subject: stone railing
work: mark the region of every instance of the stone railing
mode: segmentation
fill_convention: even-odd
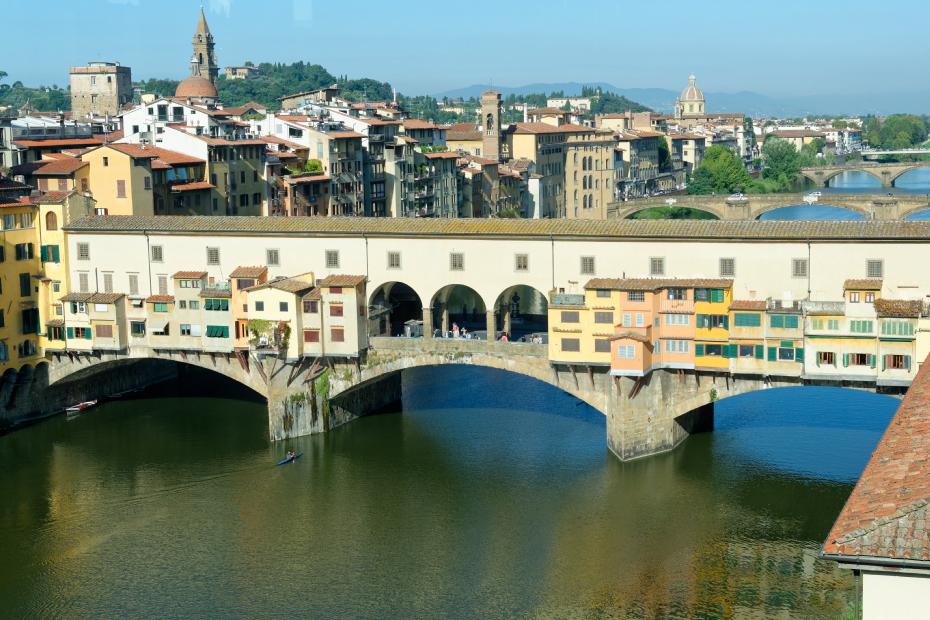
[[[537,357],[546,357],[548,353],[548,345],[517,342],[493,342],[456,338],[443,339],[437,338],[428,338],[386,337],[371,337],[368,342],[373,350],[408,351],[418,353],[432,352],[441,353],[470,353],[509,356],[515,355]]]

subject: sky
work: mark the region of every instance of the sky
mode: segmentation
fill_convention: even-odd
[[[512,87],[537,82],[607,82],[622,88],[682,88],[692,72],[706,92],[750,91],[776,96],[929,91],[930,82],[922,66],[930,56],[930,0],[666,0],[660,3],[624,0],[472,0],[465,2],[415,0],[203,0],[221,66],[264,61],[320,63],[333,74],[389,81],[404,94],[434,93],[478,83]],[[200,1],[188,0],[3,0],[3,21],[16,27],[4,28],[8,52],[0,57],[0,69],[26,85],[67,85],[68,67],[94,60],[117,61],[132,68],[133,79],[186,76]]]

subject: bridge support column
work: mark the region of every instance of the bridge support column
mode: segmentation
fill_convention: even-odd
[[[443,303],[441,307],[441,327],[442,335],[444,336],[448,333],[449,329],[449,310],[447,304]]]
[[[647,378],[615,378],[608,403],[607,420],[607,440],[609,449],[623,461],[653,455],[673,449],[692,433],[713,429],[713,409],[718,389],[723,393],[726,389],[723,384],[715,385],[713,377],[663,371],[653,371]]]
[[[505,305],[503,312],[503,331],[507,333],[509,339],[511,332],[511,311],[509,303]]]
[[[424,307],[422,311],[423,331],[423,338],[433,338],[433,322],[432,307]]]
[[[487,338],[489,342],[496,341],[496,312],[492,309],[486,312],[486,322]]]

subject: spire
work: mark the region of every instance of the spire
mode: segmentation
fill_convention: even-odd
[[[209,35],[210,33],[209,28],[207,24],[204,12],[203,5],[200,9],[200,14],[195,34]]]

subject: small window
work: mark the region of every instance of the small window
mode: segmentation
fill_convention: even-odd
[[[206,247],[207,265],[220,265],[220,249],[217,247]]]
[[[720,277],[725,278],[731,278],[735,276],[735,258],[721,258],[719,261],[719,271]]]
[[[665,276],[665,258],[661,257],[651,257],[650,260],[650,276]]]
[[[874,303],[875,299],[875,293],[873,292],[865,292],[864,295],[864,299],[865,303]]]
[[[307,314],[316,314],[318,311],[318,302],[315,300],[303,300],[303,312]]]
[[[331,328],[331,338],[332,342],[344,342],[344,328],[339,328],[333,327],[335,328]]]
[[[561,348],[563,352],[580,352],[580,340],[577,338],[561,338]]]
[[[623,344],[617,346],[617,359],[635,359],[635,347],[632,345],[621,345]]]
[[[387,253],[387,269],[401,269],[401,256],[400,252],[392,251]]]
[[[836,363],[835,352],[824,352],[822,351],[817,353],[817,366],[826,365],[831,365],[835,367]]]
[[[264,302],[262,301],[256,301],[255,304],[255,311],[260,312],[264,311]]]
[[[456,271],[460,271],[464,270],[464,254],[462,253],[452,252],[454,253],[450,253],[450,270]]]
[[[95,326],[95,334],[97,338],[113,338],[113,324],[99,324]]]
[[[339,304],[332,304],[329,306],[330,310],[329,315],[332,317],[340,317],[344,316],[343,305]]]
[[[279,266],[279,249],[266,249],[266,264],[269,266]]]
[[[151,258],[152,262],[163,262],[163,246],[157,245],[153,245],[151,248]]]
[[[138,295],[139,290],[138,287],[138,274],[128,274],[129,290],[129,295]]]
[[[108,157],[103,157],[102,159],[103,165],[104,167],[108,167],[109,163],[109,161]]]
[[[808,277],[808,260],[804,258],[796,258],[792,260],[792,277],[799,278],[804,278]]]
[[[79,286],[79,292],[89,292],[89,274],[86,272],[81,272],[78,274]]]
[[[879,279],[883,278],[883,261],[879,259],[868,259],[866,265],[866,277],[874,279]]]
[[[109,293],[113,292],[113,272],[107,272],[103,274],[103,284],[104,292]]]
[[[667,291],[667,298],[670,300],[687,300],[687,290],[683,288],[669,288]]]
[[[610,298],[612,292],[608,289],[596,289],[596,297],[601,298]]]
[[[335,269],[340,267],[340,259],[338,250],[325,250],[325,260],[326,268],[331,269]]]
[[[594,313],[595,323],[606,324],[613,324],[613,313],[608,311],[598,311]]]
[[[89,243],[77,243],[77,256],[78,260],[89,260],[90,258]]]
[[[279,311],[282,312],[287,312],[288,310],[288,302],[284,301],[280,302],[279,303]]]
[[[562,311],[560,317],[561,323],[579,323],[579,311]]]
[[[319,330],[308,329],[303,331],[304,339],[304,343],[315,343],[319,342]]]
[[[860,292],[856,291],[853,291],[849,293],[849,301],[852,303],[859,303],[860,301]]]
[[[628,301],[635,302],[642,302],[645,298],[644,291],[629,291],[627,294]]]
[[[158,295],[168,295],[168,279],[166,275],[158,275]]]
[[[597,353],[610,353],[610,340],[606,338],[597,338],[594,342],[594,351]]]
[[[528,254],[515,254],[515,271],[528,271]]]
[[[591,256],[582,256],[580,260],[580,273],[584,275],[595,275],[595,257]]]

